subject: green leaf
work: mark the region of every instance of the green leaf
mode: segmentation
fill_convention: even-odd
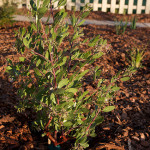
[[[89,135],[92,137],[96,137],[97,135],[97,134],[93,132]]]
[[[48,47],[49,52],[53,51],[52,50],[52,47],[50,43]]]
[[[89,15],[90,11],[84,11],[86,12],[82,13],[81,18],[85,18]]]
[[[54,104],[56,104],[56,101],[54,93],[51,93],[50,99],[51,99]]]
[[[26,31],[26,30],[23,26],[23,30],[22,28],[21,33],[22,37],[25,35]]]
[[[23,57],[19,57],[19,60],[22,62],[24,62],[25,58]]]
[[[109,112],[115,109],[115,107],[113,106],[108,106],[104,108],[103,111],[104,112]]]
[[[77,20],[74,14],[72,16],[71,14],[70,20],[73,27],[74,27],[77,21]]]
[[[56,66],[60,66],[60,67],[66,63],[67,59],[66,55],[65,57],[62,58],[64,59],[59,62],[58,63]]]
[[[63,89],[58,89],[54,92],[57,94],[64,94],[65,90]]]
[[[47,7],[50,2],[49,0],[44,0],[43,5],[43,7]]]
[[[42,7],[38,9],[38,14],[39,12],[38,17],[38,19],[41,19],[44,15],[46,13],[47,9],[46,7]]]
[[[30,4],[33,10],[36,11],[37,11],[37,7],[34,1],[35,0],[30,0]]]
[[[82,100],[89,92],[90,91],[85,91],[79,98],[79,100]]]
[[[68,122],[64,122],[63,124],[65,127],[69,127],[72,126],[72,122],[70,121],[66,121]]]
[[[29,44],[28,43],[27,39],[25,38],[23,38],[23,43],[27,48]]]
[[[58,88],[62,88],[63,86],[67,85],[69,81],[68,81],[67,77],[66,79],[61,80],[58,85]]]
[[[89,69],[88,69],[84,71],[77,76],[76,79],[79,80],[87,73],[89,72]]]
[[[122,81],[127,81],[131,78],[129,77],[125,77],[120,79]]]
[[[42,7],[38,9],[38,13],[40,14],[44,14],[47,10],[47,8],[46,7]]]
[[[101,85],[103,81],[103,79],[100,79],[98,82],[97,87],[99,88]]]
[[[42,76],[42,75],[39,70],[40,69],[35,68],[34,70],[35,72],[38,76]]]
[[[66,92],[73,93],[74,94],[79,90],[75,88],[70,88],[66,90]]]
[[[87,143],[80,143],[81,146],[85,148],[89,147],[89,144]]]
[[[31,27],[32,29],[36,31],[37,31],[37,28],[35,24],[33,23],[32,22]]]
[[[83,20],[79,22],[78,25],[79,26],[83,25],[85,21],[86,20]]]
[[[97,125],[103,122],[104,118],[105,117],[99,116],[95,119],[95,121]]]
[[[95,37],[96,38],[91,39],[88,45],[88,46],[92,47],[96,45],[99,40],[100,36],[99,35]]]
[[[48,24],[45,28],[45,33],[48,34],[49,32],[49,28]]]
[[[36,62],[36,67],[38,67],[41,63],[41,59],[38,59],[37,64]]]
[[[102,52],[100,52],[96,54],[93,56],[93,59],[97,59],[101,57],[104,53]]]
[[[66,4],[67,0],[59,0],[58,5],[58,7],[63,6]]]
[[[45,58],[49,59],[49,51],[46,51]]]
[[[120,87],[114,86],[116,87],[112,87],[112,91],[116,91],[120,90]]]
[[[12,67],[8,66],[5,68],[8,70],[12,70]]]

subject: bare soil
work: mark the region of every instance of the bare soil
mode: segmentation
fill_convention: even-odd
[[[137,150],[150,150],[150,80],[150,28],[138,28],[134,30],[128,28],[124,35],[116,35],[115,31],[115,27],[109,26],[105,26],[87,25],[82,27],[86,38],[91,38],[96,35],[101,35],[102,38],[107,39],[108,44],[112,45],[110,50],[93,65],[99,65],[102,69],[102,77],[110,79],[109,78],[119,71],[125,69],[129,64],[129,52],[134,48],[139,48],[145,50],[145,56],[142,62],[143,68],[139,69],[133,77],[128,81],[124,83],[121,82],[117,85],[122,89],[116,94],[116,98],[113,99],[116,109],[109,113],[104,114],[105,116],[105,121],[96,128],[97,138],[90,138],[90,146],[87,150],[109,150],[113,149],[118,150],[126,150],[130,149]],[[9,58],[13,61],[16,61],[19,57],[15,49],[15,35],[14,31],[16,31],[21,27],[26,27],[30,24],[26,22],[16,22],[13,26],[5,29],[3,28],[0,29],[0,149],[13,150],[13,149],[26,150],[30,149],[41,150],[47,150],[47,138],[41,138],[40,133],[35,131],[31,128],[31,123],[35,118],[35,114],[32,110],[28,110],[24,113],[17,113],[15,106],[20,99],[16,94],[17,88],[4,71],[7,64],[5,59]],[[66,150],[70,148],[70,143],[68,142],[62,146],[62,149]],[[91,85],[87,85],[87,88],[92,88]]]

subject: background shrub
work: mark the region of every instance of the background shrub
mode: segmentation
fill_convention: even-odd
[[[13,18],[12,15],[14,14],[17,7],[17,4],[12,2],[10,3],[9,4],[8,0],[4,1],[2,6],[0,8],[0,26],[4,27],[5,26],[9,24],[12,24],[13,23],[12,18]]]

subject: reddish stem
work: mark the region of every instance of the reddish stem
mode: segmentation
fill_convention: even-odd
[[[85,132],[86,133],[88,131],[90,127],[97,117],[101,109],[99,109],[92,121],[87,128]]]
[[[48,122],[45,127],[45,129],[46,131],[53,118],[52,116],[51,116]]]
[[[32,51],[33,53],[43,58],[51,63],[51,61],[47,59],[47,58],[40,54],[34,51]]]

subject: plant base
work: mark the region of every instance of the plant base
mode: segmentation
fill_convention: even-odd
[[[61,150],[61,149],[60,145],[54,146],[53,144],[49,144],[51,145],[48,145],[48,149],[51,150]]]

